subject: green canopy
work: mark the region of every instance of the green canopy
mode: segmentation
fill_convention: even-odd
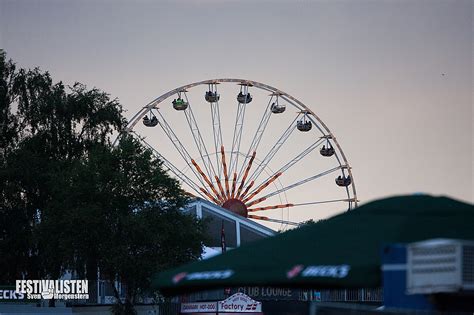
[[[187,291],[236,286],[266,286],[326,288],[343,287],[381,287],[381,251],[385,243],[406,243],[435,238],[474,239],[474,206],[445,197],[435,197],[423,195],[410,196],[394,197],[375,201],[323,221],[283,233],[276,236],[252,243],[207,260],[195,262],[178,268],[160,273],[152,281],[153,286],[165,294],[174,294]]]

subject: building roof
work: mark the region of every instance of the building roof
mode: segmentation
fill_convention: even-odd
[[[209,201],[197,197],[194,201],[189,204],[189,208],[196,206],[198,212],[200,207],[205,205],[206,210],[215,213],[219,216],[237,222],[241,225],[245,226],[247,228],[268,236],[273,236],[277,232],[263,225],[249,219],[236,214]],[[202,216],[198,213],[198,216],[201,217]]]

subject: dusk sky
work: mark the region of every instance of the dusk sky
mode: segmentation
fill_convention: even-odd
[[[359,199],[364,203],[381,197],[422,192],[437,195],[445,195],[473,203],[473,169],[473,0],[292,1],[236,1],[232,0],[172,1],[120,1],[0,0],[0,46],[21,67],[39,67],[50,72],[54,80],[72,85],[76,81],[98,88],[119,99],[129,118],[151,100],[176,87],[197,81],[216,78],[243,78],[269,84],[292,95],[310,107],[326,124],[336,136],[352,166]]]

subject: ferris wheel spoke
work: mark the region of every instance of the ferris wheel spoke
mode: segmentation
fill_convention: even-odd
[[[252,208],[248,209],[248,212],[253,212],[269,210],[294,207],[312,205],[323,204],[341,202],[354,202],[356,198],[346,198],[344,199],[334,199],[330,200],[318,201],[309,202],[293,204],[293,203],[284,204],[269,206],[260,207],[256,208]]]
[[[248,215],[248,218],[252,218],[252,219],[265,221],[277,223],[290,225],[297,226],[299,225],[299,223],[290,221],[276,219],[270,218],[263,216],[252,215]]]
[[[263,198],[259,198],[251,202],[245,204],[247,208],[251,208],[250,207],[262,202],[266,200],[266,198],[262,197]]]
[[[252,141],[239,172],[237,179],[238,182],[242,175],[242,173],[248,161],[250,156],[255,156],[257,150],[260,142],[265,130],[271,116],[271,112],[270,108],[274,95],[272,94],[268,103],[267,107],[266,107],[258,127]]]
[[[234,198],[235,194],[236,185],[237,175],[238,174],[234,173],[232,183],[231,198]]]
[[[244,121],[246,105],[247,104],[239,103],[238,106],[235,124],[234,128],[234,132],[231,152],[229,164],[229,173],[232,175],[235,171],[237,167],[239,155],[240,146]]]
[[[226,190],[226,195],[229,196],[229,181],[228,177],[226,160],[224,146],[221,146],[221,153],[222,163],[224,175],[224,179]]]
[[[247,177],[251,168],[251,167],[256,155],[256,152],[254,151],[249,161],[243,177],[237,191],[236,197],[239,198],[242,190],[245,184],[246,180]]]
[[[133,132],[142,143],[152,151],[154,155],[158,157],[162,162],[165,167],[173,173],[179,178],[189,187],[195,191],[198,195],[205,199],[205,198],[197,188],[199,185],[192,180],[182,172],[163,156],[152,146],[142,138],[135,132]]]
[[[204,188],[200,187],[199,186],[200,191],[206,195],[210,200],[217,204],[219,204],[219,201],[207,191]]]
[[[216,174],[215,179],[216,181],[221,195],[222,199],[226,199],[226,194],[224,190],[220,180],[217,176]]]
[[[282,204],[270,206],[261,207],[248,209],[248,212],[252,212],[268,210],[280,209],[285,208],[292,207],[295,205],[290,203],[289,203],[287,204]]]
[[[218,97],[215,102],[211,102],[210,104],[213,133],[216,160],[217,174],[219,181],[221,177],[222,171],[222,167],[219,156],[219,150],[223,144],[222,135],[220,116],[219,102]],[[217,95],[217,83],[211,84],[209,86],[209,90]]]
[[[245,197],[245,195],[240,198],[245,198],[244,200],[241,202],[246,203],[249,201],[259,193],[267,187],[272,183],[279,177],[283,174],[281,173],[277,173],[269,180],[265,182],[261,185],[252,193],[247,197],[246,198]]]
[[[244,121],[246,107],[247,103],[243,103],[239,102],[238,105],[236,119],[235,121],[233,137],[231,153],[229,165],[229,172],[231,175],[236,172],[238,162],[242,133]],[[243,90],[243,94],[246,95],[248,94],[248,85],[242,84],[241,87],[241,93]]]
[[[203,179],[196,171],[191,163],[192,158],[184,146],[174,132],[164,117],[158,109],[154,109],[158,115],[160,119],[158,119],[158,123],[175,148],[196,177],[201,183],[205,187],[204,189],[209,193],[211,193],[207,190],[205,181]]]
[[[263,198],[269,198],[280,193],[284,192],[314,180],[332,173],[338,170],[347,167],[345,166],[340,166],[342,165],[338,166],[328,170],[312,176],[305,179],[292,184],[280,189],[273,192],[262,197]]]
[[[217,199],[221,199],[220,195],[215,188],[213,184],[210,180],[206,175],[199,166],[193,158],[191,161],[193,165],[201,176],[211,189],[214,194],[217,198]]]
[[[283,173],[285,172],[301,160],[310,153],[316,148],[323,142],[324,142],[326,138],[322,137],[308,147],[295,157],[273,174],[268,177],[264,182],[264,183],[268,181],[274,176],[279,173]]]
[[[300,203],[294,204],[293,207],[300,206],[314,205],[321,204],[333,203],[340,202],[349,202],[347,203],[355,202],[356,200],[356,198],[346,198],[344,199],[338,199],[319,201],[310,202]]]
[[[244,196],[248,193],[255,183],[255,181],[251,181],[249,185],[247,187],[242,194],[242,195],[237,196],[238,199],[242,199],[242,196]]]
[[[260,164],[252,174],[249,179],[249,181],[253,181],[257,179],[258,177],[264,170],[267,165],[272,159],[286,141],[295,129],[295,123],[300,115],[297,115],[294,120],[290,123],[289,127],[285,130],[281,137],[278,139],[276,143],[267,154]]]
[[[204,142],[193,112],[192,107],[189,101],[186,91],[183,91],[184,96],[185,96],[188,107],[184,111],[184,113],[194,140],[196,146],[201,157],[202,162],[207,173],[208,177],[212,179],[216,173]]]

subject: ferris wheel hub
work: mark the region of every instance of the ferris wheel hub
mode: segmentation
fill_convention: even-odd
[[[232,198],[234,199],[229,199],[225,201],[222,207],[234,213],[247,218],[248,212],[247,206],[240,200],[236,199]]]

